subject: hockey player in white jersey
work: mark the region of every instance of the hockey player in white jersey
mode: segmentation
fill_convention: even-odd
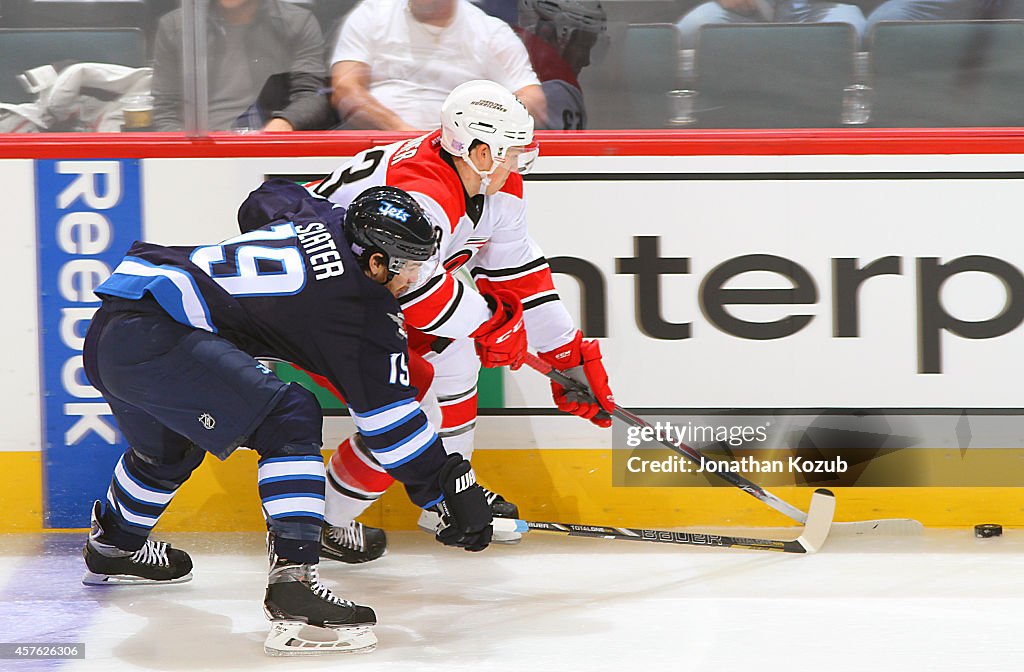
[[[441,409],[440,434],[448,451],[472,456],[477,412],[477,379],[481,362],[486,366],[517,365],[527,344],[552,365],[587,382],[594,396],[583,398],[553,383],[552,392],[557,407],[606,428],[611,425],[612,395],[597,342],[584,339],[557,295],[546,258],[528,234],[522,174],[529,170],[538,153],[532,116],[513,94],[493,81],[475,80],[454,88],[442,107],[442,129],[420,137],[363,151],[312,188],[316,193],[344,206],[369,186],[386,184],[406,190],[421,206],[438,231],[440,263],[435,274],[399,298],[409,331],[410,349],[433,365],[434,379],[423,403],[425,409],[435,397]],[[352,521],[383,493],[390,481],[355,436],[342,444],[329,463],[323,555],[348,562],[362,562],[382,555],[385,544],[383,532]],[[494,516],[519,517],[516,506],[488,490]],[[502,325],[513,323],[521,313],[526,339],[515,329],[496,339]],[[454,277],[459,268],[469,269],[478,291]],[[437,519],[428,513],[420,517],[420,527],[433,531]],[[519,536],[497,537],[495,541],[517,541]]]
[[[518,17],[519,27],[516,31],[526,47],[533,68],[541,82],[548,109],[548,128],[555,130],[582,130],[588,127],[582,88],[578,80],[583,68],[591,64],[591,60],[601,58],[608,48],[607,15],[600,2],[593,0],[518,0]]]

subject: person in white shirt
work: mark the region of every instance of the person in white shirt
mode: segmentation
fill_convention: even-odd
[[[681,36],[681,46],[685,49],[696,49],[698,34],[703,26],[711,24],[753,23],[848,23],[855,29],[858,39],[863,35],[866,21],[863,13],[859,7],[851,2],[832,2],[825,0],[709,0],[688,11],[676,24]]]
[[[393,130],[432,130],[439,127],[441,104],[454,88],[468,80],[485,79],[494,81],[514,92],[536,119],[547,119],[545,98],[524,46],[508,25],[499,19],[490,16],[466,0],[364,0],[345,18],[331,59],[332,101],[346,128]]]

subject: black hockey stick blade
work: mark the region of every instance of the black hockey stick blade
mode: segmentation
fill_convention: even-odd
[[[495,531],[522,533],[532,531],[559,533],[571,536],[660,543],[718,548],[734,548],[750,550],[805,554],[817,552],[824,544],[829,533],[836,506],[834,494],[825,489],[818,489],[812,496],[806,524],[797,538],[791,540],[741,537],[708,533],[686,532],[565,523],[530,521],[515,519],[493,518],[493,527]]]

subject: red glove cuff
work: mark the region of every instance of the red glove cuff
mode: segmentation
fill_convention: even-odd
[[[608,377],[603,365],[599,344],[593,340],[583,340],[581,332],[577,331],[574,337],[569,343],[550,351],[539,353],[539,357],[557,369],[565,371],[580,367],[591,394],[596,401],[589,401],[578,393],[568,391],[553,380],[551,385],[553,397],[558,408],[565,412],[580,416],[602,427],[611,427],[611,415],[615,409],[615,404],[608,381]]]
[[[555,349],[545,352],[539,352],[538,356],[558,370],[565,370],[583,364],[583,360],[582,347],[583,343],[582,332],[577,330],[573,339],[569,342]],[[597,343],[592,341],[590,343]]]

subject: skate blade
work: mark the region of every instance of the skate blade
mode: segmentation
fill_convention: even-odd
[[[113,575],[99,574],[88,571],[84,574],[82,581],[83,585],[129,585],[158,584],[163,585],[184,583],[192,580],[192,574],[190,573],[176,579],[164,580],[156,580],[130,575]]]
[[[345,558],[321,546],[320,555],[321,560],[326,559],[352,565],[373,562],[386,556],[388,552],[387,548],[379,557],[368,559],[353,560],[350,558]]]
[[[276,621],[271,623],[271,630],[266,639],[263,652],[271,656],[301,656],[331,654],[352,654],[369,653],[376,649],[377,639],[372,630],[372,626],[340,627],[335,628],[312,626],[300,621]]]

